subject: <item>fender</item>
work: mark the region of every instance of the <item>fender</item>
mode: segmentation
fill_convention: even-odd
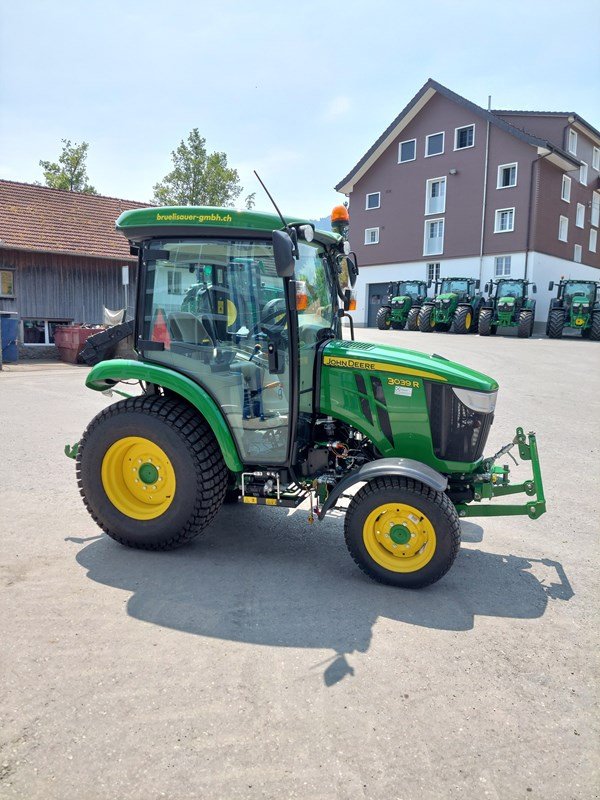
[[[413,459],[405,458],[382,458],[364,465],[359,469],[349,474],[338,483],[331,492],[318,513],[318,517],[321,521],[327,512],[334,507],[338,499],[344,491],[354,484],[360,482],[367,482],[375,478],[394,475],[410,478],[420,482],[439,492],[443,492],[447,489],[448,481],[446,477],[429,466]]]
[[[215,435],[228,469],[233,472],[242,472],[243,468],[234,440],[221,411],[215,402],[205,390],[187,376],[154,364],[124,359],[113,359],[101,362],[92,368],[86,379],[86,387],[96,391],[105,391],[120,381],[130,379],[146,381],[171,390],[185,399],[196,408],[205,419]]]

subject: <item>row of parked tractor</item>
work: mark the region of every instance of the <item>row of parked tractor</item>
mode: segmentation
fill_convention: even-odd
[[[518,337],[526,338],[532,335],[535,320],[536,300],[529,295],[538,292],[535,283],[522,279],[503,278],[486,283],[484,289],[485,296],[480,291],[480,281],[472,278],[455,278],[438,279],[433,283],[434,289],[433,298],[427,295],[432,283],[418,280],[398,281],[389,283],[386,301],[378,311],[376,323],[380,331],[389,329],[433,332],[478,333],[483,336],[496,335],[499,328],[516,328]],[[562,278],[556,285],[557,294],[551,301],[545,334],[551,338],[560,338],[566,328],[571,328],[579,332],[584,339],[600,340],[600,282]],[[548,291],[555,290],[555,281],[550,281]]]

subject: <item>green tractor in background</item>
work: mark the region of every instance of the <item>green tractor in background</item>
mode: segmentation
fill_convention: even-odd
[[[105,533],[124,546],[153,551],[168,550],[188,543],[213,521],[226,501],[240,504],[235,522],[240,538],[252,536],[252,510],[261,505],[266,514],[307,504],[308,521],[323,520],[330,511],[345,512],[344,535],[352,559],[371,579],[401,587],[418,588],[439,580],[453,564],[460,546],[460,520],[471,516],[524,515],[536,520],[546,509],[535,434],[517,428],[512,440],[493,454],[483,455],[494,418],[498,384],[494,379],[445,358],[363,341],[342,340],[342,319],[352,307],[352,291],[358,271],[344,235],[316,230],[309,221],[250,211],[190,206],[126,210],[116,223],[139,259],[134,340],[138,358],[101,360],[86,376],[86,385],[94,391],[122,395],[92,419],[80,441],[65,452],[76,461],[77,485],[90,515]],[[532,477],[514,484],[504,455],[514,448],[532,467]],[[279,513],[276,527],[278,536],[286,537],[286,515]],[[522,493],[521,503],[488,501]],[[301,554],[289,547],[290,569]]]
[[[536,293],[537,289],[535,283],[522,279],[511,279],[507,278],[489,282],[485,287],[488,298],[484,303],[479,316],[479,334],[483,336],[496,335],[498,327],[517,327],[517,333],[520,338],[529,338],[533,331],[535,316],[535,300],[528,296],[530,287],[532,292]]]
[[[565,327],[572,328],[581,333],[582,337],[597,341],[600,340],[600,282],[571,279],[563,279],[558,282],[558,290],[557,297],[552,299],[550,307],[546,329],[546,335],[551,338],[561,338]],[[554,281],[549,281],[548,291],[552,291],[555,285]]]
[[[385,304],[381,306],[377,314],[376,322],[378,330],[388,330],[390,327],[395,330],[401,330],[406,328],[411,331],[418,331],[418,318],[423,303],[427,297],[428,284],[424,281],[416,280],[391,282],[388,287],[387,300]]]
[[[448,332],[452,327],[455,333],[463,334],[477,331],[480,311],[483,304],[483,297],[478,291],[480,284],[479,280],[470,278],[455,278],[436,280],[434,298],[425,302],[422,306],[418,321],[419,329],[423,332]]]

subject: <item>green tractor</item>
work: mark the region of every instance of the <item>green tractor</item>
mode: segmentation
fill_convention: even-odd
[[[581,333],[582,337],[597,341],[600,340],[600,282],[571,279],[562,279],[558,283],[558,296],[551,301],[546,329],[546,335],[551,338],[561,338],[565,327],[572,328]],[[555,285],[554,281],[549,281],[548,291],[552,291]]]
[[[525,338],[530,337],[533,331],[535,316],[535,300],[529,297],[529,286],[534,294],[537,290],[535,283],[522,279],[512,279],[508,278],[489,282],[485,287],[488,297],[480,311],[478,331],[481,336],[496,335],[498,327],[517,327],[518,337]]]
[[[387,300],[385,304],[381,306],[377,314],[376,322],[378,329],[383,330],[389,329],[400,330],[406,328],[411,331],[418,331],[418,318],[421,307],[427,296],[428,285],[425,281],[411,280],[391,282],[388,287]]]
[[[418,588],[439,580],[454,563],[460,544],[460,519],[474,516],[525,515],[534,520],[546,511],[535,435],[518,428],[513,439],[493,455],[483,455],[494,414],[498,385],[492,378],[446,359],[389,346],[354,341],[351,317],[350,340],[342,340],[342,319],[352,304],[352,290],[358,271],[347,241],[340,234],[315,230],[309,222],[262,213],[219,208],[175,207],[126,210],[116,224],[139,258],[134,338],[138,360],[108,359],[93,366],[85,381],[91,390],[124,396],[100,412],[89,424],[80,441],[65,452],[76,459],[77,482],[86,507],[100,528],[122,545],[148,550],[166,550],[185,544],[206,529],[226,501],[239,503],[239,511],[261,505],[270,510],[309,504],[308,521],[345,512],[345,540],[353,560],[371,579],[401,587]],[[532,466],[532,477],[513,485],[503,456],[514,447]],[[516,493],[526,495],[518,504],[485,502]],[[239,523],[239,536],[251,535],[252,518]]]
[[[452,327],[455,333],[463,334],[477,331],[480,310],[483,304],[483,296],[478,291],[480,284],[479,280],[468,278],[446,278],[436,281],[435,286],[434,298],[425,302],[422,306],[418,322],[421,332],[448,332]]]

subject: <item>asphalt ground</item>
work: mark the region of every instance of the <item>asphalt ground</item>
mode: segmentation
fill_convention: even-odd
[[[357,338],[388,342],[452,358],[494,376],[502,386],[487,450],[491,453],[512,438],[517,425],[537,431],[549,511],[541,518],[491,518],[463,522],[463,545],[453,569],[437,585],[415,592],[373,584],[356,568],[345,549],[341,515],[309,527],[306,510],[225,507],[207,532],[185,548],[169,553],[146,553],[127,549],[100,534],[78,497],[73,462],[63,456],[64,443],[77,441],[89,420],[112,400],[84,388],[85,367],[12,367],[0,375],[0,797],[54,800],[189,798],[375,798],[379,799],[502,798],[585,799],[598,797],[598,482],[600,410],[600,345],[576,338],[558,341],[360,330]]]

